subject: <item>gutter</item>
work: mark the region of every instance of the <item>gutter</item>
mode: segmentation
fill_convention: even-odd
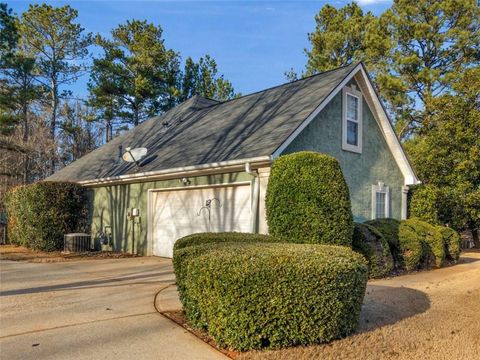
[[[246,171],[245,164],[247,163],[251,164],[250,166],[255,167],[270,166],[272,159],[271,155],[251,158],[233,160],[183,167],[131,174],[90,180],[78,181],[77,183],[84,186],[90,187],[114,184],[125,184],[129,183],[171,179],[209,174],[213,174],[227,172],[242,171]]]
[[[253,197],[252,206],[251,232],[256,233],[257,231],[256,226],[258,215],[258,208],[260,192],[259,175],[257,170],[252,170],[250,162],[246,162],[245,165],[245,172],[249,174],[254,177]]]

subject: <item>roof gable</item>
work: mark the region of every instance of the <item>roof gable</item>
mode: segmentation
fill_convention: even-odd
[[[331,100],[354,78],[360,88],[362,93],[365,98],[370,109],[394,158],[404,177],[405,185],[417,184],[419,181],[407,157],[393,128],[387,113],[362,63],[358,63],[354,67],[331,91],[306,119],[298,125],[296,129],[285,139],[273,153],[272,157],[275,158],[281,155],[288,146],[316,117]]]
[[[218,102],[196,96],[162,115],[148,120],[62,169],[47,179],[55,181],[81,181],[122,176],[142,172],[151,172],[174,168],[213,163],[271,155],[318,107],[318,103],[323,103],[337,86],[355,69],[356,65],[347,66],[224,102]],[[119,157],[119,145],[126,147],[147,147],[150,153],[141,163],[140,167],[121,161]]]

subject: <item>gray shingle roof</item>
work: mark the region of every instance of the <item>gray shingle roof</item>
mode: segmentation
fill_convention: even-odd
[[[231,160],[271,155],[288,137],[354,68],[356,64],[347,66],[224,102],[219,102],[195,96],[162,115],[148,120],[62,169],[47,179],[53,181],[80,181],[188,166]],[[150,153],[141,162],[140,169],[131,163],[126,163],[119,158],[119,145],[126,147],[146,147]]]

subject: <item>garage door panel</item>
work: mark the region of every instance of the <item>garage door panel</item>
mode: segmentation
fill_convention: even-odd
[[[210,232],[234,231],[245,232],[250,231],[251,215],[250,185],[245,185],[217,187],[194,189],[181,189],[153,192],[153,251],[154,255],[170,257],[173,255],[173,244],[179,238],[194,233],[209,231],[208,211],[204,207],[207,199],[218,199],[219,201],[212,201],[210,209]]]

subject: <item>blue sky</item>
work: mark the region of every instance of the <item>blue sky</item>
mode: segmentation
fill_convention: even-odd
[[[87,31],[108,36],[111,29],[129,19],[145,19],[163,28],[165,41],[167,46],[181,53],[183,59],[191,55],[195,60],[208,53],[217,61],[220,72],[233,83],[236,91],[245,94],[280,84],[285,82],[284,72],[291,68],[300,71],[305,67],[306,59],[303,49],[309,46],[307,34],[315,29],[314,16],[327,3],[337,7],[347,4],[350,1],[181,1],[125,1],[86,0],[82,1],[41,1],[57,6],[68,4],[79,11],[78,20]],[[392,4],[390,0],[359,0],[360,5],[365,9],[379,14]],[[19,15],[34,1],[7,1],[8,5]],[[72,88],[77,96],[86,97],[86,87],[87,75],[78,81]]]

